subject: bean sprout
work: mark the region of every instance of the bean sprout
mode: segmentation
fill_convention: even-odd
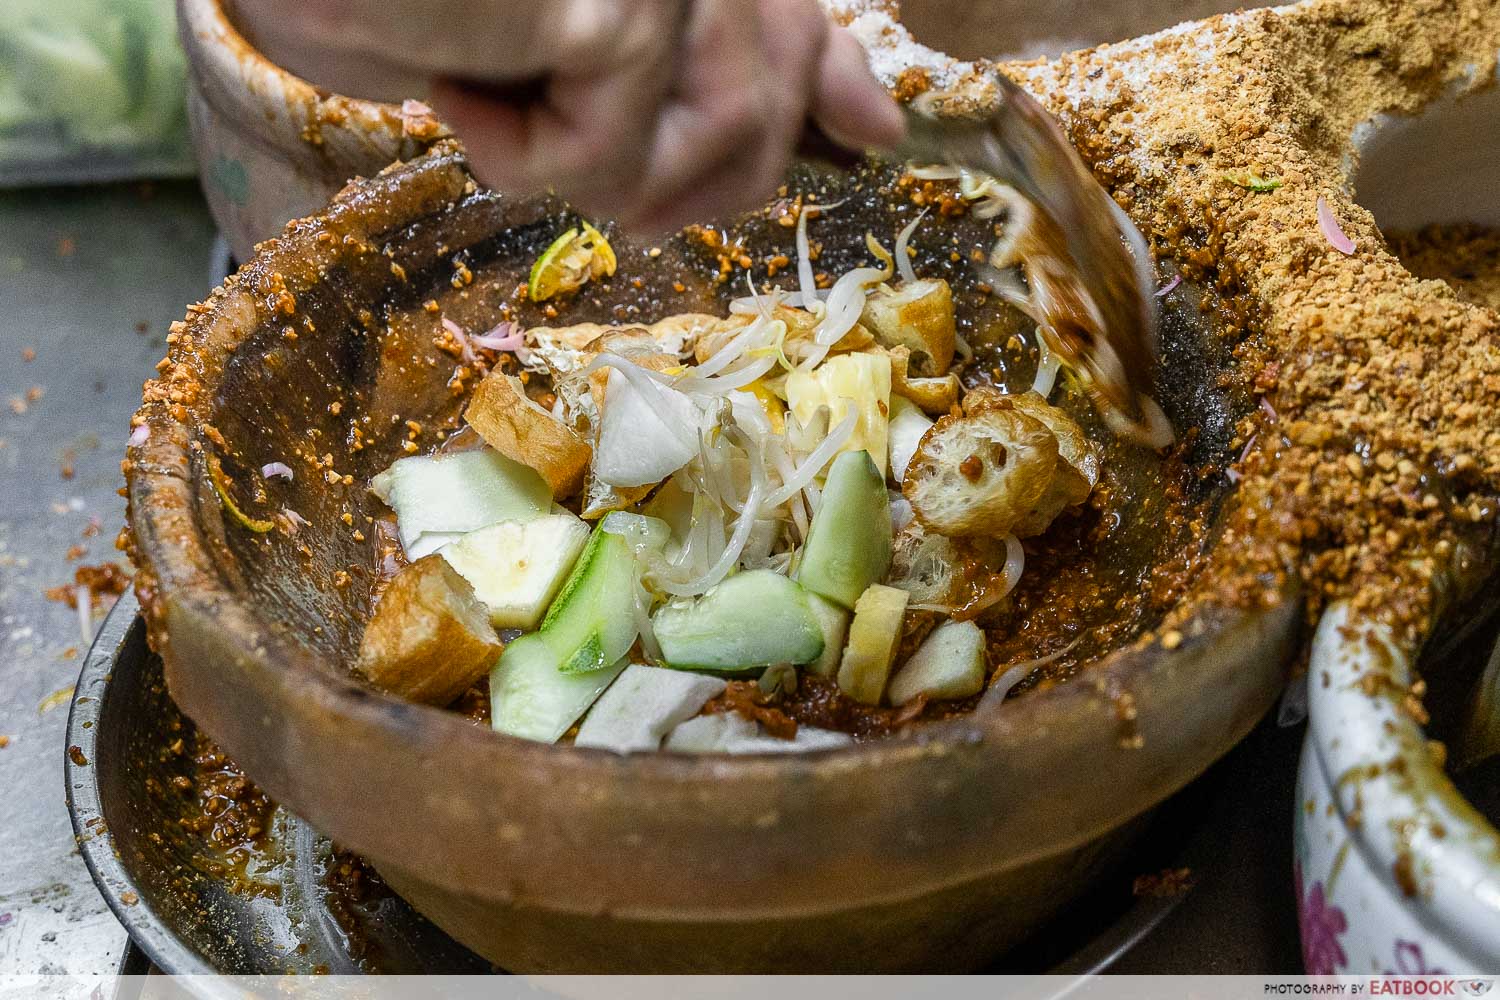
[[[715,562],[700,576],[681,584],[669,581],[660,581],[661,589],[676,596],[696,596],[721,582],[736,566],[745,548],[763,505],[767,489],[766,471],[757,450],[739,428],[731,426],[725,430],[726,436],[738,446],[745,450],[750,459],[750,489],[732,534]],[[722,530],[723,523],[720,519],[719,524]]]
[[[894,251],[897,268],[904,282],[915,283],[918,279],[913,267],[908,249],[910,238],[927,213],[928,209],[924,209],[900,233],[897,238]]]
[[[816,477],[853,434],[858,414],[852,409],[811,453],[789,478],[785,479],[782,486],[767,497],[766,502],[772,509],[779,506],[811,485]]]

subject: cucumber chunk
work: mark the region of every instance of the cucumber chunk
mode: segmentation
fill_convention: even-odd
[[[600,523],[600,529],[624,537],[633,552],[638,557],[646,552],[662,553],[671,535],[671,531],[666,522],[658,518],[624,511],[615,511],[606,515]]]
[[[561,591],[544,618],[539,633],[552,647],[558,656],[558,669],[566,673],[584,673],[604,669],[628,653],[639,633],[634,605],[640,570],[636,554],[649,549],[659,552],[665,536],[660,522],[636,515],[611,514],[595,529]]]
[[[490,673],[491,723],[495,731],[527,739],[548,743],[556,742],[584,713],[625,668],[627,663],[623,658],[606,668],[580,674],[559,672],[557,656],[550,644],[537,632],[520,638],[508,645]]]
[[[885,481],[867,452],[840,453],[830,467],[817,514],[813,520],[798,568],[798,581],[809,590],[850,609],[870,585],[883,579],[891,566],[893,537]]]
[[[466,534],[458,541],[443,547],[439,554],[473,586],[477,598],[487,606],[491,625],[497,628],[535,629],[589,539],[589,527],[572,513],[562,512],[527,522],[505,521]]]
[[[869,587],[856,604],[837,678],[838,688],[852,699],[870,705],[878,705],[882,700],[896,650],[902,634],[908,595],[906,591],[877,584]]]
[[[440,455],[403,458],[371,480],[371,489],[396,512],[398,530],[408,557],[415,561],[463,535],[502,521],[528,522],[547,514],[552,506],[551,490],[536,471],[488,449]]]
[[[750,672],[778,663],[804,664],[816,660],[824,650],[823,631],[802,587],[787,578],[769,570],[752,570],[733,576],[706,592],[697,602],[673,602],[658,610],[651,623],[665,661],[677,668],[720,672]]]
[[[818,659],[809,664],[807,669],[816,676],[834,677],[838,670],[850,620],[850,612],[836,603],[809,591],[807,597],[811,608],[822,630],[824,641],[824,649]]]
[[[937,627],[892,678],[889,688],[889,699],[892,705],[903,705],[922,695],[934,700],[949,700],[970,697],[983,689],[985,678],[985,636],[983,630],[972,622],[948,621]]]

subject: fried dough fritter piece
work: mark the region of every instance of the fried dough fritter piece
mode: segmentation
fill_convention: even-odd
[[[489,671],[504,648],[490,624],[488,609],[476,596],[471,585],[438,554],[432,554],[400,569],[385,588],[365,632],[354,668],[378,687],[405,699],[438,706],[449,705]]]
[[[551,486],[554,499],[560,501],[577,493],[582,487],[592,453],[591,447],[573,431],[529,398],[519,379],[498,371],[487,376],[476,388],[463,416],[491,448],[508,457],[536,469]]]
[[[951,288],[943,279],[925,279],[872,289],[867,298],[861,319],[880,345],[888,348],[905,347],[911,351],[910,371],[916,377],[941,377],[949,371],[956,348],[956,324]]]
[[[996,537],[1012,532],[1030,520],[1053,484],[1059,462],[1057,439],[1043,422],[1012,407],[994,407],[972,414],[944,416],[924,436],[908,467],[902,490],[922,525],[941,534],[957,537],[986,535]]]

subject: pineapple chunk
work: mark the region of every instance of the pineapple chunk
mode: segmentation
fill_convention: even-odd
[[[527,522],[506,521],[472,532],[439,552],[473,587],[476,595],[488,608],[490,623],[497,628],[534,629],[554,599],[560,587],[587,542],[590,532],[588,526],[573,514],[564,512]]]
[[[913,375],[937,377],[943,376],[951,365],[956,345],[955,317],[951,289],[945,280],[935,279],[903,283],[893,288],[885,286],[873,290],[867,298],[861,322],[874,334],[877,342],[887,347],[905,346],[911,350],[911,366]]]
[[[852,699],[868,705],[878,705],[882,700],[894,657],[902,634],[908,595],[906,591],[876,583],[869,587],[857,601],[837,679],[840,690]]]
[[[891,393],[891,361],[886,355],[863,352],[830,357],[812,371],[794,370],[786,377],[785,388],[789,409],[804,426],[811,421],[820,405],[829,407],[829,428],[837,426],[851,411],[857,414],[854,430],[840,450],[849,452],[868,451],[883,479],[888,452],[888,417]]]
[[[895,675],[890,684],[889,697],[893,705],[903,705],[921,696],[937,700],[950,700],[970,697],[983,689],[985,678],[985,634],[974,622],[948,621],[937,627]]]

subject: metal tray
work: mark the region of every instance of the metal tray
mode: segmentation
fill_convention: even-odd
[[[252,892],[207,835],[180,824],[186,794],[173,779],[192,781],[192,755],[171,751],[179,738],[191,747],[195,729],[167,696],[159,659],[149,651],[135,599],[127,594],[109,615],[82,669],[69,718],[66,775],[69,807],[82,854],[102,894],[145,959],[172,974],[389,973],[478,973],[499,971],[449,938],[373,877],[357,893],[330,877],[330,866],[339,863],[328,841],[286,810],[276,809],[266,849],[256,855]],[[1252,905],[1216,931],[1212,922],[1166,919],[1198,890],[1136,897],[1131,891],[1135,876],[1167,869],[1221,865],[1225,836],[1214,827],[1236,821],[1221,808],[1226,778],[1212,772],[1140,823],[1140,843],[1124,866],[992,971],[1011,973],[1094,973],[1139,965],[1129,955],[1146,953],[1151,971],[1189,971],[1163,967],[1177,957],[1201,961],[1215,936],[1244,937],[1243,921],[1257,919]],[[1219,876],[1213,896],[1222,896],[1229,881]],[[1284,882],[1286,869],[1258,875]],[[1278,809],[1274,836],[1286,839]],[[1278,923],[1292,924],[1290,907]],[[1189,947],[1170,940],[1185,934]],[[1228,874],[1245,867],[1237,858]]]

